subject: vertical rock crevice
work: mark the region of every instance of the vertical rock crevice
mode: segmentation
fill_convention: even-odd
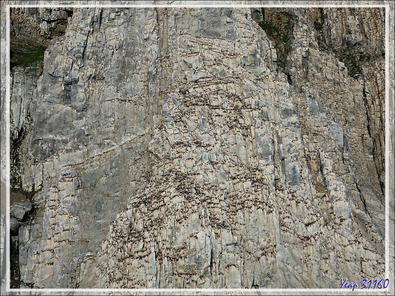
[[[381,14],[368,11],[289,9],[200,9],[196,8],[112,9],[75,9],[61,40],[52,42],[46,51],[42,74],[31,100],[30,114],[33,124],[22,141],[21,178],[24,190],[42,184],[42,190],[34,195],[35,207],[41,211],[22,227],[19,244],[20,278],[23,286],[45,287],[148,288],[219,288],[338,287],[338,277],[377,276],[384,272],[381,250],[383,211],[375,161],[374,139],[382,133],[378,117],[380,97],[366,120],[366,102],[374,101],[381,88],[380,73],[375,80],[349,76],[353,62],[340,61],[331,47],[347,48],[355,36],[364,47],[369,26],[346,34],[346,43],[338,36],[352,28],[360,28],[359,15],[371,16],[373,24]],[[369,61],[356,67],[368,73],[375,61]],[[337,30],[333,30],[337,16],[342,19]],[[382,34],[379,26],[373,27],[376,35]]]
[[[11,196],[10,200],[11,212],[11,249],[11,288],[34,287],[33,283],[25,283],[21,277],[21,266],[20,257],[25,255],[20,252],[22,243],[19,232],[21,228],[29,228],[32,222],[42,209],[35,205],[34,195],[41,191],[33,184],[32,189],[26,188],[23,183],[23,175],[31,155],[27,149],[27,141],[31,131],[32,119],[30,115],[31,102],[36,91],[37,83],[43,72],[45,50],[54,37],[59,39],[64,33],[69,19],[72,15],[72,9],[49,9],[11,8],[10,16],[11,20],[10,47],[11,91],[10,138],[10,157],[11,171],[10,186]]]
[[[277,40],[282,36],[291,36],[290,41],[292,45],[288,46],[286,62],[281,63],[286,66],[281,68],[287,75],[297,91],[311,96],[302,88],[318,82],[321,94],[313,95],[318,98],[326,96],[322,93],[333,93],[333,84],[325,82],[313,72],[317,69],[321,72],[324,66],[317,68],[316,56],[334,55],[341,62],[340,69],[347,69],[347,74],[358,81],[357,84],[363,84],[358,90],[360,98],[355,101],[355,108],[361,108],[362,124],[358,129],[367,131],[367,135],[361,134],[358,145],[374,160],[367,165],[369,172],[372,176],[371,181],[376,190],[382,192],[378,199],[383,203],[384,189],[384,142],[379,138],[383,136],[384,100],[384,84],[380,81],[385,78],[383,72],[384,50],[383,38],[384,26],[382,9],[332,9],[319,8],[315,9],[291,9],[293,17],[286,21],[280,17],[286,9],[262,9],[262,16],[255,19],[267,33],[280,55],[284,50]],[[353,110],[334,111],[329,103],[333,98],[325,99],[321,98],[324,108],[328,110],[332,120],[347,127],[344,117],[354,117]],[[361,168],[357,170],[358,179],[364,179],[364,170]],[[315,28],[310,34],[298,30],[302,28]],[[352,151],[354,161],[362,156]],[[366,34],[367,29],[375,28],[375,33]],[[279,28],[284,28],[288,29],[286,33],[282,32]],[[367,84],[369,88],[369,94],[367,98],[366,88]],[[309,131],[311,127],[306,127],[302,130]],[[346,138],[350,137],[349,133],[345,133]],[[341,86],[339,81],[334,84]],[[367,180],[361,180],[365,185]],[[345,102],[349,97],[344,96]],[[302,45],[302,53],[299,52]],[[276,25],[275,21],[281,23]],[[381,73],[376,75],[372,73]]]

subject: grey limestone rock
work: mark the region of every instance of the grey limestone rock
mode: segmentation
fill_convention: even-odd
[[[15,130],[25,122],[23,117],[29,114],[26,132],[18,148],[21,165],[17,176],[24,191],[33,192],[34,218],[19,228],[19,263],[21,284],[40,288],[338,288],[340,278],[378,278],[384,275],[383,141],[383,128],[381,114],[383,103],[382,11],[376,8],[352,11],[324,9],[255,10],[244,8],[78,8],[72,14],[53,12],[45,17],[35,12],[24,13],[47,34],[54,34],[43,23],[55,13],[68,18],[64,35],[52,40],[45,53],[43,68],[28,104],[19,104],[13,109]],[[346,48],[350,42],[369,52],[373,59],[357,66],[362,78],[350,76],[350,64],[334,51]],[[272,19],[280,22],[278,32],[287,30],[286,41],[281,47],[263,22]],[[14,71],[14,87],[19,75]],[[341,32],[347,32],[344,45]],[[331,49],[322,48],[324,40]],[[14,206],[14,215],[22,216]]]
[[[10,208],[10,214],[19,221],[25,220],[24,219],[28,213],[32,211],[33,207],[32,208],[32,204],[30,201],[26,201],[24,202],[18,202],[13,204]]]
[[[15,233],[18,229],[20,226],[19,221],[15,218],[10,218],[10,229],[11,233]]]

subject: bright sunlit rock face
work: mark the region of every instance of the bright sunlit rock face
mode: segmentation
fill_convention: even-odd
[[[172,8],[138,9],[82,8],[19,14],[16,19],[35,24],[44,31],[35,40],[47,47],[43,61],[28,67],[18,64],[12,68],[11,129],[13,143],[12,204],[18,210],[29,199],[34,207],[14,224],[14,286],[53,288],[340,288],[340,278],[354,280],[384,277],[384,10],[379,8],[353,9],[235,9]]]

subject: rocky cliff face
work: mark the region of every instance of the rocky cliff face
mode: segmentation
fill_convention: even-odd
[[[62,287],[183,288],[339,288],[340,278],[360,281],[364,278],[378,278],[384,276],[384,11],[378,8],[354,9],[216,9],[191,8],[118,9],[84,8],[71,11],[14,11],[13,18],[18,21],[12,30],[18,36],[21,26],[27,22],[40,37],[39,46],[47,46],[43,62],[28,72],[26,65],[16,65],[12,71],[11,137],[13,141],[13,203],[20,207],[30,199],[32,207],[20,221],[14,277],[14,286],[44,288]]]

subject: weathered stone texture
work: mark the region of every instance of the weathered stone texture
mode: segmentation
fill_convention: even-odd
[[[19,8],[11,8],[10,21],[10,34],[11,38],[30,40],[34,39],[38,43],[42,43],[49,44],[49,39],[51,39],[55,36],[62,36],[67,26],[68,17],[72,15],[73,8],[52,8],[38,7],[34,8],[24,7]]]
[[[338,288],[341,277],[356,280],[381,277],[384,273],[383,140],[383,59],[382,55],[383,15],[378,9],[355,10],[287,10],[293,17],[292,33],[282,70],[273,41],[251,16],[251,9],[156,8],[152,9],[90,9],[74,9],[64,36],[53,41],[46,50],[43,71],[32,96],[29,130],[19,148],[23,158],[20,177],[23,190],[33,193],[35,213],[30,222],[19,228],[19,257],[21,284],[35,287],[210,288]],[[359,42],[361,47],[372,55],[372,59],[359,65],[361,77],[350,77],[349,70],[334,51],[349,45],[341,38],[346,32],[347,42]],[[322,48],[319,37],[325,37],[332,50]],[[253,18],[261,21],[265,12],[259,11]]]

